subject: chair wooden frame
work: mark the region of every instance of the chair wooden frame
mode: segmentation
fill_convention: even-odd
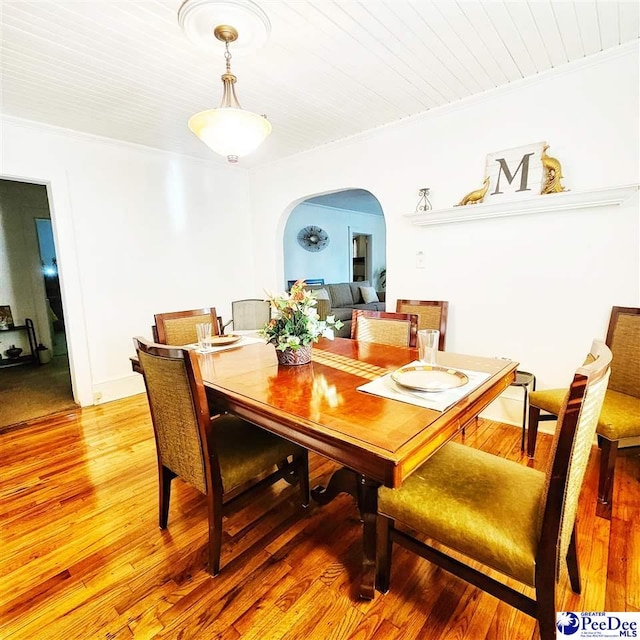
[[[351,339],[357,340],[358,326],[358,322],[359,318],[368,318],[372,319],[402,321],[409,324],[408,346],[415,349],[417,343],[418,317],[416,314],[412,314],[363,310],[353,310],[352,314],[351,335]]]
[[[615,467],[615,462],[618,452],[619,440],[611,440],[598,434],[598,442],[601,450],[598,491],[598,501],[602,515],[611,515],[611,508]],[[620,315],[640,315],[640,308],[636,307],[627,307],[614,306],[613,305],[605,343],[611,348],[613,344],[614,334],[618,321]],[[607,509],[602,509],[601,505],[607,505]]]
[[[615,467],[615,461],[617,456],[619,440],[611,440],[598,434],[598,443],[601,449],[598,488],[598,495],[597,514],[603,517],[611,518],[613,486]],[[551,414],[540,415],[541,408],[530,404],[527,440],[527,452],[529,457],[534,458],[539,421],[554,420],[558,417]],[[605,342],[608,347],[612,348],[615,331],[620,315],[640,315],[640,308],[613,306],[612,309]]]
[[[184,362],[196,416],[207,490],[205,494],[207,506],[209,542],[208,547],[208,571],[213,577],[219,573],[223,530],[222,521],[224,513],[235,500],[249,491],[254,491],[283,479],[290,483],[298,481],[303,506],[308,507],[310,497],[308,455],[306,451],[298,456],[294,455],[291,462],[284,460],[279,464],[277,470],[254,483],[234,489],[226,493],[224,491],[218,457],[209,447],[208,431],[215,426],[216,417],[211,418],[206,394],[196,353],[192,350],[183,349],[147,342],[143,337],[136,337],[133,342],[137,352]],[[178,475],[164,465],[153,407],[150,401],[150,407],[156,444],[159,485],[159,529],[167,529],[171,489],[171,481]],[[142,362],[140,366],[148,396],[149,392]]]
[[[155,323],[152,327],[153,338],[156,343],[163,344],[168,344],[167,339],[167,334],[166,323],[171,320],[203,316],[202,322],[212,322],[212,335],[219,335],[220,331],[219,320],[214,307],[173,312],[160,313],[154,315]]]
[[[446,345],[446,335],[448,312],[448,301],[432,301],[420,300],[398,299],[396,303],[396,312],[401,313],[415,313],[419,316],[418,329],[437,329],[440,331],[439,342],[439,350],[444,352]],[[436,307],[440,309],[440,317],[438,326],[428,326],[424,323],[424,319],[419,310],[420,307]],[[412,307],[419,307],[414,311]]]
[[[535,565],[535,581],[536,599],[531,598],[476,569],[419,540],[396,528],[394,520],[381,514],[377,517],[377,587],[384,592],[388,592],[390,577],[392,546],[395,542],[538,620],[541,640],[556,640],[556,583],[558,579],[560,542],[565,512],[565,501],[574,442],[584,399],[588,387],[607,375],[612,357],[610,350],[597,340],[592,348],[597,358],[594,362],[577,370],[567,396],[564,413],[557,437],[557,444],[549,477],[549,484],[542,516],[541,535],[537,550]],[[568,545],[566,559],[571,588],[576,594],[581,592],[580,576],[576,548],[576,529],[574,520]]]

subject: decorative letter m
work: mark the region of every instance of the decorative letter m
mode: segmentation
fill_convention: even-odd
[[[521,172],[520,183],[520,187],[515,191],[526,191],[530,190],[527,185],[529,173],[529,158],[536,154],[532,153],[529,153],[522,156],[521,160],[517,168],[513,174],[511,173],[507,164],[504,158],[497,158],[496,161],[500,166],[496,183],[495,191],[490,194],[494,195],[502,193],[500,190],[500,179],[503,172],[506,179],[510,185],[512,184],[519,172]]]

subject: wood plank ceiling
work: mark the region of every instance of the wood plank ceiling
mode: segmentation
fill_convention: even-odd
[[[261,148],[242,162],[247,167],[310,149],[505,85],[633,41],[639,38],[639,2],[607,0],[546,1],[302,0],[258,0],[273,24],[270,39],[260,51],[232,58],[232,70],[238,76],[237,93],[243,108],[267,114],[275,131]],[[185,127],[194,112],[218,106],[221,94],[222,50],[205,53],[190,42],[179,27],[176,15],[181,0],[2,0],[2,114],[215,160],[219,159]]]

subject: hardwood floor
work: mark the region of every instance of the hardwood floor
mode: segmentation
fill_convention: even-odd
[[[352,498],[343,495],[326,507],[299,507],[297,489],[282,482],[264,491],[260,500],[238,502],[226,519],[221,574],[213,580],[205,571],[206,513],[203,496],[179,480],[174,483],[168,530],[159,531],[155,448],[146,399],[143,395],[52,418],[0,436],[0,637],[4,640],[124,638],[318,639],[341,638],[353,640],[537,639],[534,620],[401,549],[395,548],[390,592],[369,602],[356,599],[360,575],[360,523]],[[640,457],[618,457],[612,521],[595,517],[598,450],[594,447],[579,510],[579,547],[584,593],[578,597],[571,593],[566,576],[560,578],[561,610],[640,611]],[[520,450],[520,429],[483,420],[468,428],[463,442],[527,464]],[[311,455],[312,486],[325,482],[334,468],[333,462]],[[535,465],[540,466],[548,455],[550,436],[540,435]]]

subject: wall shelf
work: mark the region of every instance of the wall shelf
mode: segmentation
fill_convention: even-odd
[[[404,214],[404,217],[410,219],[413,225],[420,226],[436,225],[479,220],[484,219],[516,216],[567,210],[578,210],[582,209],[609,206],[619,206],[634,194],[638,192],[639,185],[626,185],[588,191],[574,192],[570,191],[554,194],[540,195],[530,198],[505,202],[476,204],[437,210],[421,213]]]

